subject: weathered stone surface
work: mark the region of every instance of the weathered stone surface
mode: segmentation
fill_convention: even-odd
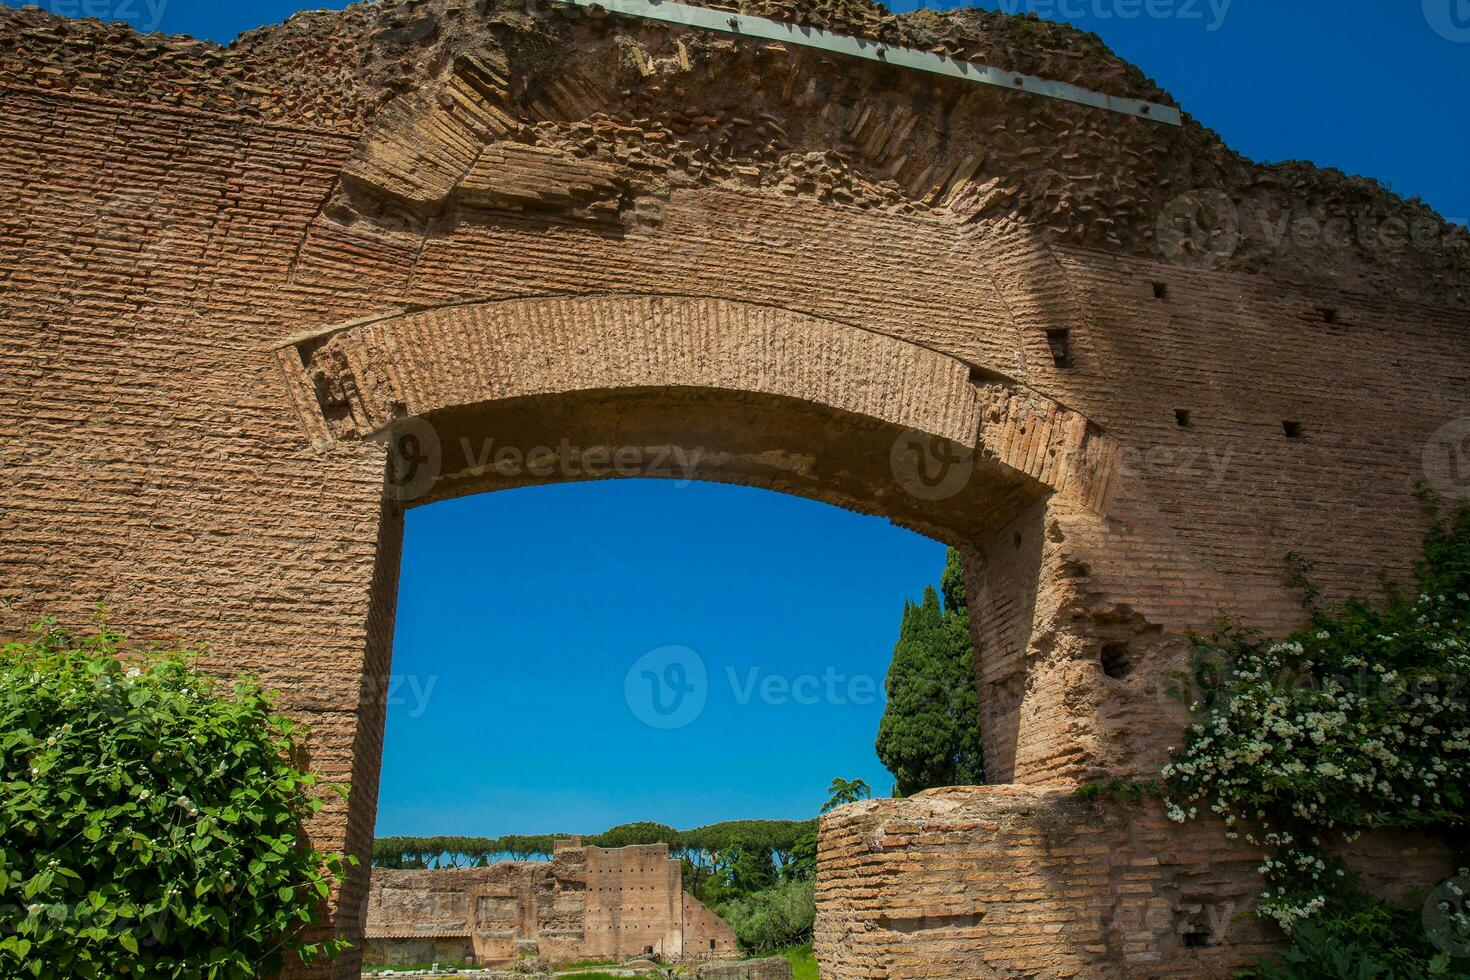
[[[791,980],[792,970],[790,962],[782,957],[764,957],[750,960],[721,961],[702,964],[697,971],[698,980]]]
[[[1185,909],[1248,884],[1250,855],[1208,832],[1157,828],[1148,814],[1099,843],[1110,859],[1065,850],[1100,830],[1067,800],[1079,779],[1154,776],[1183,718],[1167,691],[1193,631],[1225,612],[1276,634],[1302,622],[1283,556],[1302,553],[1331,597],[1372,591],[1380,568],[1402,574],[1424,528],[1413,492],[1438,429],[1470,413],[1466,233],[1371,183],[1294,164],[1265,169],[1240,159],[1194,122],[1180,129],[895,69],[608,16],[429,0],[303,14],[225,48],[0,7],[0,627],[11,633],[45,614],[84,624],[99,599],[137,639],[200,643],[213,670],[255,670],[311,728],[310,763],[325,779],[352,784],[311,827],[320,845],[366,857],[372,833],[404,508],[460,494],[597,476],[664,475],[748,483],[881,515],[957,545],[966,556],[989,777],[1000,783],[939,814],[934,799],[872,804],[892,835],[838,813],[824,827],[819,932],[831,976],[1021,974],[1225,976],[1263,941],[1248,930],[1200,948],[1127,924],[1117,934],[1071,916],[1145,890]],[[855,3],[752,7],[806,23],[974,53],[1004,67],[1161,100],[1153,86],[1094,42],[1066,29],[989,15],[886,12]],[[364,866],[335,895],[333,930],[358,935],[368,892]],[[981,924],[918,928],[915,917],[971,915],[977,895],[997,907]],[[1428,864],[1403,862],[1380,885],[1425,884]],[[518,450],[514,466],[485,458],[486,440]],[[1022,883],[1027,899],[970,883]],[[1276,234],[1306,216],[1318,232]],[[325,971],[350,977],[356,952]]]
[[[682,889],[681,867],[663,844],[609,849],[581,846],[575,841],[558,841],[550,862],[499,862],[488,867],[406,871],[377,869],[372,872],[367,910],[366,937],[371,962],[387,965],[422,963],[421,951],[427,940],[449,950],[463,945],[476,966],[526,965],[528,955],[546,966],[657,954],[664,962],[695,962],[738,950],[731,928]]]
[[[816,951],[825,976],[923,980],[938,977],[985,978],[1022,975],[1042,978],[1229,977],[1233,969],[1271,950],[1280,940],[1249,914],[1261,889],[1258,852],[1231,844],[1220,826],[1176,825],[1163,818],[1161,807],[1136,808],[1080,801],[1069,788],[989,786],[928,791],[906,801],[878,800],[842,807],[822,819]],[[1353,849],[1354,864],[1374,864],[1392,849],[1397,880],[1434,880],[1452,870],[1448,848],[1398,835],[1364,841]]]

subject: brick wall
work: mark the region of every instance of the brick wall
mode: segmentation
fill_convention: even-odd
[[[553,859],[545,862],[500,862],[484,868],[456,868],[411,871],[376,869],[372,872],[365,931],[373,950],[398,962],[416,962],[413,952],[425,938],[463,937],[479,965],[506,966],[521,954],[535,953],[554,964],[655,955],[672,962],[727,955],[738,950],[732,930],[700,902],[683,891],[679,861],[670,858],[666,844],[608,849],[582,846],[558,841]]]
[[[136,639],[200,645],[212,670],[257,672],[310,729],[310,764],[328,780],[352,784],[310,828],[319,844],[365,856],[372,836],[404,507],[443,497],[557,479],[447,465],[420,497],[384,492],[389,438],[410,413],[439,435],[446,465],[462,440],[703,451],[695,477],[751,483],[881,515],[961,546],[977,607],[978,674],[991,779],[1031,785],[1057,834],[1082,839],[1092,818],[1048,798],[1080,778],[1153,774],[1180,725],[1179,708],[1160,693],[1189,633],[1224,611],[1274,633],[1300,622],[1282,563],[1289,550],[1313,559],[1329,596],[1372,590],[1379,569],[1403,573],[1423,528],[1412,490],[1433,432],[1470,411],[1464,235],[1375,186],[1301,168],[1256,168],[1192,122],[1181,129],[816,55],[628,22],[428,2],[305,15],[225,49],[0,8],[0,626],[11,635],[44,614],[83,625],[99,600]],[[825,12],[771,7],[846,30],[906,33],[1032,70],[1160,98],[1126,65],[1062,30],[935,15],[929,26],[850,3]],[[1261,238],[1254,217],[1284,211],[1432,221],[1436,245],[1390,249]],[[1236,204],[1240,242],[1228,255],[1171,250],[1158,240],[1170,202],[1194,192],[1224,193]],[[868,883],[868,907],[823,883],[822,935],[855,934],[939,883],[898,860]],[[908,431],[974,452],[973,474],[951,497],[915,493],[896,463]],[[1122,871],[1052,862],[1035,895],[1054,925]],[[1014,875],[1026,862],[974,829],[946,837],[946,862]],[[948,941],[942,929],[886,929],[871,962],[918,962]],[[338,892],[328,928],[356,935],[367,908],[365,865]],[[990,918],[985,956],[1017,964],[1050,948]],[[1181,855],[1230,882],[1244,858],[1199,841]],[[824,833],[824,875],[869,853],[835,829]],[[1077,940],[1065,956],[1128,964],[1129,946]],[[825,939],[834,977],[867,969]],[[964,805],[1008,814],[1013,798],[998,789]]]
[[[1280,941],[1249,913],[1261,888],[1258,852],[1232,844],[1217,825],[1174,825],[1156,808],[1080,801],[1070,789],[1012,786],[937,789],[904,801],[878,800],[842,807],[822,821],[816,950],[825,976],[903,978],[1025,976],[1044,977],[1229,977]],[[1396,850],[1395,867],[1388,879],[1435,881],[1452,868],[1447,848],[1403,835],[1359,844],[1354,862],[1365,867],[1389,848]]]

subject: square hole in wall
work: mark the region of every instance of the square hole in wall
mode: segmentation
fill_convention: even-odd
[[[1300,439],[1304,438],[1304,432],[1302,424],[1298,421],[1283,420],[1282,424],[1285,435],[1288,439]]]
[[[1169,288],[1167,283],[1157,282],[1153,282],[1153,294],[1156,299],[1161,300],[1166,300],[1169,296]]]
[[[1188,428],[1192,426],[1192,418],[1191,411],[1187,409],[1176,409],[1175,414],[1176,422],[1179,427]]]
[[[1211,945],[1210,938],[1210,934],[1206,932],[1193,931],[1184,933],[1182,938],[1185,946],[1191,948],[1202,948]]]
[[[1135,656],[1127,642],[1105,644],[1101,651],[1101,660],[1104,672],[1109,677],[1119,679],[1126,677],[1131,673],[1135,665]]]
[[[1067,369],[1073,367],[1073,360],[1070,333],[1068,328],[1046,330],[1046,335],[1052,357],[1057,368]]]
[[[1326,307],[1319,307],[1318,309],[1324,322],[1330,324],[1337,324],[1340,322],[1338,309]]]

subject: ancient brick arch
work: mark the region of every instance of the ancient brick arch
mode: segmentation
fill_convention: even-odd
[[[98,599],[137,637],[203,644],[215,669],[257,671],[312,728],[312,766],[353,789],[311,828],[322,845],[365,855],[371,838],[402,511],[416,501],[574,475],[480,466],[485,437],[529,448],[704,449],[693,476],[753,483],[887,515],[965,548],[977,630],[977,672],[990,785],[848,807],[824,819],[816,942],[832,978],[1038,975],[1224,977],[1271,938],[1248,920],[1257,859],[1207,826],[1169,827],[1153,809],[1115,813],[1074,799],[1078,780],[1154,776],[1183,718],[1165,692],[1190,633],[1224,611],[1274,633],[1301,621],[1282,556],[1304,553],[1331,595],[1365,591],[1414,552],[1422,526],[1413,491],[1437,429],[1470,412],[1464,339],[1470,268],[1464,231],[1370,183],[1300,165],[1258,167],[1204,130],[818,51],[553,5],[428,0],[310,13],[221,47],[0,7],[0,490],[0,626],[12,632],[44,614],[82,623]],[[759,0],[755,13],[1091,88],[1110,99],[1170,104],[1167,95],[1093,39],[1045,22],[970,11],[893,16],[871,4]],[[973,449],[963,485],[946,496],[905,477],[906,456]],[[1436,852],[1410,840],[1393,842],[1400,882],[1432,875]],[[331,928],[355,935],[365,894],[360,873],[335,898]],[[1348,235],[1275,234],[1283,218],[1348,223]],[[438,443],[437,468],[419,485],[426,433]]]
[[[943,353],[874,331],[777,307],[707,297],[594,295],[545,297],[457,304],[420,312],[372,317],[292,337],[277,355],[307,435],[318,450],[393,434],[411,418],[433,419],[433,482],[419,475],[405,499],[424,501],[537,478],[531,472],[499,473],[465,442],[467,429],[486,427],[497,412],[517,412],[517,422],[503,421],[497,434],[525,441],[576,424],[586,433],[634,446],[646,441],[636,429],[642,411],[649,431],[680,436],[686,459],[701,449],[699,473],[755,482],[949,530],[961,542],[1005,522],[1016,504],[1058,492],[1082,510],[1105,514],[1117,447],[1079,414],[1042,395]],[[951,487],[938,486],[940,462],[929,472],[908,458],[903,444],[886,453],[883,446],[911,437],[924,445],[944,443],[965,469]],[[720,424],[718,411],[697,421],[689,406],[701,399],[743,403],[750,418],[746,425]],[[838,424],[869,434],[864,452],[832,446]],[[995,514],[956,513],[960,491],[995,508]],[[798,417],[803,410],[829,428],[819,431]],[[579,406],[582,422],[558,405]],[[666,418],[659,417],[662,404],[679,406]]]
[[[472,302],[361,319],[292,336],[275,354],[307,441],[325,457],[360,454],[386,468],[388,478],[371,604],[374,617],[390,617],[403,508],[463,494],[574,479],[651,476],[736,482],[792,493],[883,516],[959,546],[969,562],[976,606],[987,610],[976,642],[994,650],[1024,646],[1039,614],[1045,623],[1074,594],[1042,557],[1063,526],[1104,536],[1118,469],[1118,446],[1095,425],[1046,396],[941,352],[871,330],[776,307],[706,297],[603,294]],[[987,700],[989,757],[996,775],[1025,775],[1043,759],[1080,771],[1098,761],[1049,718],[1040,724],[1024,721],[1016,704]],[[381,732],[389,663],[381,646],[363,661],[362,731]],[[377,783],[377,749],[364,744],[353,749],[353,785],[370,789]],[[1009,684],[1016,668],[997,655],[991,665]],[[372,793],[366,792],[351,804],[371,815]],[[1043,696],[1053,715],[1060,687]],[[1076,687],[1076,678],[1054,678],[1054,684]]]

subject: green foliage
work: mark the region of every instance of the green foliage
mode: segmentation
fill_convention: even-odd
[[[1364,830],[1392,826],[1461,834],[1468,818],[1465,788],[1470,777],[1470,710],[1464,685],[1470,666],[1470,506],[1446,518],[1434,513],[1413,595],[1388,585],[1381,609],[1357,599],[1335,607],[1322,607],[1314,589],[1306,592],[1312,623],[1280,643],[1269,643],[1235,623],[1222,623],[1210,638],[1196,638],[1193,709],[1197,717],[1164,772],[1171,795],[1170,817],[1183,822],[1204,807],[1268,851],[1262,870],[1269,886],[1257,908],[1287,929],[1322,912],[1351,888],[1341,860],[1330,847],[1330,831],[1351,840]]]
[[[1074,794],[1080,799],[1091,801],[1106,799],[1132,804],[1138,803],[1146,796],[1157,796],[1164,792],[1157,783],[1117,779],[1104,783],[1084,783],[1079,785]]]
[[[1292,933],[1292,945],[1278,957],[1264,962],[1242,975],[1250,980],[1431,980],[1438,977],[1447,980],[1466,980],[1470,975],[1454,967],[1447,955],[1431,951],[1417,960],[1383,953],[1384,946],[1370,938],[1350,939],[1331,929],[1311,923],[1301,923]]]
[[[814,825],[797,837],[790,854],[790,858],[782,867],[783,877],[789,880],[813,880],[815,876],[818,848],[818,828]]]
[[[775,951],[792,964],[792,980],[819,980],[819,967],[812,948],[810,944]]]
[[[814,887],[811,881],[784,881],[757,892],[716,904],[714,909],[732,928],[742,948],[749,952],[765,952],[810,942],[815,915]]]
[[[941,582],[944,605],[932,588],[926,589],[922,604],[906,604],[900,626],[900,633],[886,682],[887,704],[876,742],[877,755],[896,778],[895,795],[906,796],[922,790],[942,786],[983,783],[979,711],[974,676],[974,656],[962,570],[958,553],[950,548]]]
[[[584,845],[606,847],[667,843],[673,855],[686,859],[695,880],[727,866],[730,854],[738,849],[768,851],[775,864],[784,869],[802,836],[815,828],[815,820],[736,820],[683,831],[652,822],[626,823],[595,835],[582,835]],[[550,858],[555,841],[575,836],[567,833],[493,837],[443,836],[379,838],[373,845],[373,864],[378,868],[422,868],[484,866],[502,859]]]
[[[307,961],[342,949],[342,941],[308,944],[301,938],[343,867],[340,859],[313,851],[302,839],[302,824],[323,806],[314,794],[315,779],[289,762],[299,745],[300,729],[274,713],[270,699],[255,683],[241,679],[228,688],[192,670],[183,653],[129,654],[114,631],[76,638],[47,623],[34,628],[31,641],[7,644],[0,653],[0,930],[0,975],[93,978],[127,973],[150,977],[247,978],[276,970],[290,952]]]
[[[825,813],[839,806],[866,799],[871,798],[871,787],[862,778],[848,779],[837,777],[832,780],[828,790],[829,799],[821,808],[820,812]]]

